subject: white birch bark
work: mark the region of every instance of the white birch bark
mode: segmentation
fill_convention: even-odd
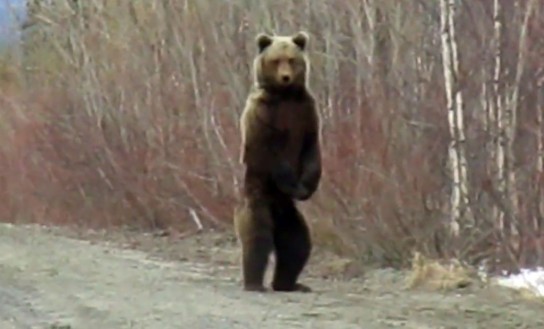
[[[537,150],[537,168],[539,180],[535,183],[539,185],[541,180],[544,173],[544,121],[543,123],[544,115],[544,77],[537,82],[538,93],[537,96]],[[538,216],[536,216],[534,226],[535,230],[538,231],[544,229],[540,218],[538,217],[544,215],[544,194],[543,196],[544,189],[538,185],[537,193],[539,193],[538,208]]]
[[[515,134],[517,126],[517,116],[519,104],[519,93],[526,62],[528,28],[531,16],[537,4],[537,0],[529,0],[527,4],[520,32],[518,48],[518,58],[514,84],[508,108],[508,112],[506,117],[508,125],[506,131],[506,143],[507,147],[506,158],[506,175],[507,187],[506,191],[513,216],[516,216],[518,212],[518,200],[516,184],[516,174],[514,166],[515,157],[514,150]],[[512,231],[516,233],[515,223],[511,223]]]
[[[538,92],[537,97],[537,150],[538,154],[537,163],[537,169],[539,173],[544,173],[544,128],[543,124],[544,114],[544,77],[537,82],[537,88]],[[540,71],[544,71],[544,69]]]
[[[489,133],[490,123],[490,111],[491,107],[489,104],[489,99],[487,87],[487,86],[486,82],[482,83],[481,95],[481,101],[482,111],[478,114],[480,114],[480,118],[483,128],[485,132]]]
[[[525,67],[527,44],[527,33],[529,20],[535,6],[537,0],[529,0],[525,12],[520,32],[518,47],[518,58],[515,75],[515,79],[510,92],[504,103],[497,92],[496,94],[497,104],[497,118],[499,139],[497,148],[498,184],[498,188],[504,202],[508,214],[501,213],[499,217],[501,227],[505,234],[516,234],[516,229],[514,221],[518,212],[518,203],[516,185],[516,174],[514,166],[515,159],[514,148],[515,136],[517,125],[517,115],[519,104],[519,92],[522,78]],[[496,67],[496,84],[501,77],[497,71],[500,71],[500,52],[495,60],[499,63]],[[495,0],[495,4],[499,5],[499,0]],[[500,6],[498,10],[500,14]]]
[[[448,118],[451,140],[448,153],[453,182],[451,196],[451,217],[450,219],[451,231],[454,236],[459,235],[460,229],[474,224],[472,215],[470,211],[468,199],[468,186],[467,165],[464,147],[465,142],[463,104],[463,96],[461,91],[458,87],[459,65],[458,50],[455,35],[454,19],[456,8],[456,0],[440,0],[441,18],[441,40],[443,64],[443,68],[445,83]]]
[[[541,65],[537,73],[538,80],[537,81],[537,97],[536,101],[537,111],[537,139],[538,137],[537,144],[537,167],[539,179],[535,182],[539,185],[541,181],[544,174],[544,66]],[[537,189],[539,195],[538,206],[538,216],[535,217],[534,227],[537,232],[542,232],[544,229],[544,222],[541,217],[544,213],[544,188],[540,184]],[[541,9],[542,3],[537,3],[536,5],[535,12],[537,16],[537,19],[542,18],[542,13]]]
[[[502,97],[502,92],[500,88],[500,83],[502,75],[502,53],[501,49],[502,33],[502,8],[500,0],[494,0],[493,14],[494,30],[494,60],[493,83],[493,100],[491,103],[493,107],[490,114],[495,126],[492,135],[495,140],[495,153],[491,155],[495,163],[496,170],[495,175],[497,184],[497,188],[501,196],[505,196],[506,182],[504,178],[505,148],[504,117],[504,111]],[[497,219],[501,232],[504,228],[504,212],[495,205],[492,210],[493,215]]]

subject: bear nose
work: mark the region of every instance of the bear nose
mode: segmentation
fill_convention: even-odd
[[[290,76],[287,75],[283,75],[282,78],[282,82],[286,83],[290,82]]]

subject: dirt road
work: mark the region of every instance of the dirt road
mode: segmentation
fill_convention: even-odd
[[[265,294],[245,293],[240,290],[236,269],[211,262],[169,261],[151,256],[141,251],[117,248],[103,242],[95,243],[60,236],[38,227],[24,227],[0,225],[0,329],[29,328],[51,329],[55,328],[92,329],[141,328],[150,329],[182,328],[209,329],[264,328],[356,328],[375,329],[398,328],[497,328],[544,328],[544,304],[520,301],[507,289],[485,288],[465,292],[461,295],[418,292],[400,290],[400,274],[385,270],[372,273],[363,281],[335,282],[309,278],[304,281],[319,289],[313,294]]]

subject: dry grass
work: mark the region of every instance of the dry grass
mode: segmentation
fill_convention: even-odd
[[[519,288],[521,289],[516,289],[516,293],[520,299],[533,302],[540,303],[544,304],[544,296],[542,296],[538,294],[533,290],[528,288]]]
[[[313,221],[310,225],[311,236],[313,241],[317,241],[318,245],[323,248],[333,252],[340,256],[348,256],[352,257],[357,254],[357,248],[354,244],[339,227],[335,226],[332,221],[324,219],[318,219]]]
[[[438,261],[427,258],[417,252],[415,252],[412,261],[412,267],[406,282],[406,287],[409,289],[419,288],[442,291],[449,291],[467,287],[473,284],[475,280],[472,270],[454,261],[446,265]]]

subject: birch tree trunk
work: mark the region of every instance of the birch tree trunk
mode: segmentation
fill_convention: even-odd
[[[497,144],[497,171],[498,189],[503,201],[503,207],[506,212],[502,211],[499,214],[500,226],[505,236],[513,234],[517,234],[516,221],[518,210],[518,202],[516,186],[516,175],[514,165],[515,161],[514,146],[517,124],[517,115],[519,104],[519,95],[523,74],[525,68],[527,43],[527,33],[530,16],[536,4],[536,0],[529,0],[527,4],[520,32],[518,48],[518,59],[516,67],[515,78],[510,92],[506,98],[502,97],[498,87],[499,82],[501,79],[500,73],[501,69],[500,65],[501,57],[500,49],[496,54],[495,62],[496,60],[494,83],[496,87],[495,92],[495,102],[497,113],[498,143]],[[501,10],[499,0],[494,0],[496,17],[495,36],[498,43],[502,35],[500,21],[497,28],[497,23]]]
[[[509,109],[510,112],[507,133],[507,154],[506,161],[508,171],[506,177],[508,184],[507,196],[514,215],[518,214],[518,198],[517,194],[515,169],[513,165],[515,158],[513,145],[515,141],[515,134],[517,126],[517,112],[518,114],[520,88],[522,81],[523,74],[525,70],[527,49],[528,28],[531,16],[537,5],[537,0],[529,0],[527,4],[520,32],[518,48],[518,58],[514,84],[510,100]],[[515,223],[512,223],[512,230],[516,230]]]
[[[373,47],[371,60],[373,71],[373,81],[379,82],[379,88],[386,100],[388,98],[388,90],[387,86],[390,68],[391,68],[391,50],[388,19],[385,14],[384,3],[380,4],[374,3],[374,18],[372,26]]]
[[[544,176],[544,121],[543,123],[544,115],[544,77],[538,80],[537,85],[538,94],[537,95],[537,153],[537,174],[538,179],[535,184],[539,184],[536,190],[540,197],[537,202],[538,214],[535,219],[534,227],[537,232],[544,229],[541,217],[544,215],[544,196],[542,195],[544,190],[540,185]],[[544,68],[540,71],[544,72]]]
[[[538,152],[537,165],[537,169],[539,173],[543,173],[544,171],[544,128],[543,124],[544,114],[544,76],[538,80],[537,85],[537,123],[538,127],[537,138],[537,148]],[[544,75],[544,68],[539,71],[541,71],[540,75]]]
[[[451,232],[454,236],[458,236],[461,230],[467,227],[474,225],[474,219],[470,210],[468,194],[468,187],[467,164],[465,153],[465,144],[463,96],[459,86],[459,59],[455,33],[454,17],[456,12],[456,0],[440,0],[441,18],[440,24],[441,30],[441,41],[443,65],[443,70],[445,82],[449,127],[451,140],[448,152],[450,168],[452,173],[453,183],[451,195],[451,216],[450,220]]]
[[[500,0],[494,0],[493,14],[494,28],[494,59],[493,82],[493,94],[492,107],[490,115],[493,122],[492,124],[493,130],[492,135],[495,141],[495,153],[490,157],[495,164],[495,174],[499,195],[504,198],[507,183],[505,179],[505,148],[506,142],[504,114],[503,102],[501,85],[502,77],[502,51],[501,46],[503,33],[502,16],[502,8]],[[504,232],[505,225],[504,220],[505,216],[504,211],[504,207],[497,208],[495,205],[492,210],[493,216],[497,219],[500,231]]]

